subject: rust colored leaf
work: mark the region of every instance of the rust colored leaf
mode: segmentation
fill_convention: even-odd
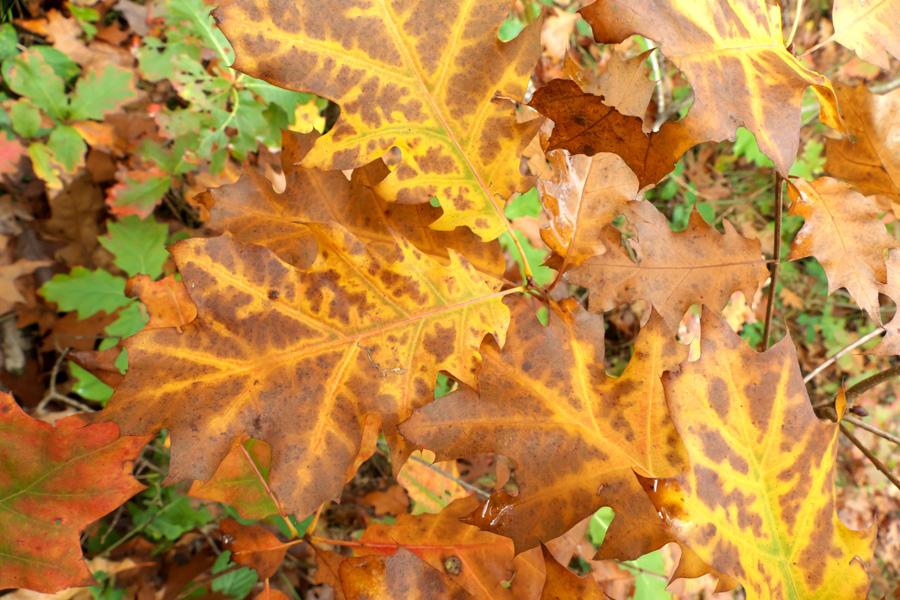
[[[363,0],[304,0],[300,2],[240,0],[215,11],[219,26],[235,48],[234,68],[277,85],[322,96],[340,104],[341,114],[333,129],[317,141],[302,165],[327,169],[356,169],[382,156],[391,146],[398,146],[404,155],[401,164],[374,189],[383,199],[404,204],[421,204],[437,196],[445,212],[431,227],[448,231],[465,224],[487,241],[497,238],[505,226],[494,196],[506,198],[516,191],[525,192],[531,184],[519,173],[519,156],[541,123],[516,123],[512,102],[495,97],[498,91],[508,98],[522,98],[531,73],[540,54],[540,23],[534,24],[508,43],[500,42],[497,31],[510,10],[511,2],[451,0],[423,7],[395,2],[373,3]]]
[[[614,154],[601,153],[591,157],[579,155],[571,156],[562,151],[549,152],[549,158],[553,168],[553,179],[538,181],[538,189],[543,207],[548,218],[549,226],[541,230],[541,238],[561,258],[552,260],[550,264],[559,270],[582,264],[587,258],[606,252],[607,248],[601,233],[605,227],[609,226],[617,215],[627,212],[628,202],[636,199],[638,188],[637,178],[620,157]]]
[[[271,450],[268,444],[251,439],[230,452],[218,467],[210,480],[206,482],[194,481],[187,495],[192,497],[228,503],[237,509],[239,515],[246,519],[261,519],[280,512],[267,487],[271,460]]]
[[[169,275],[160,280],[155,281],[147,275],[139,274],[129,279],[126,285],[125,294],[130,297],[138,297],[147,308],[149,320],[144,329],[150,329],[168,327],[176,327],[180,331],[181,327],[192,321],[196,316],[197,310],[186,289],[183,282],[175,279],[174,275]]]
[[[622,246],[621,234],[611,226],[603,231],[609,252],[589,258],[565,276],[570,282],[590,289],[590,309],[597,312],[610,310],[621,304],[644,300],[663,316],[668,326],[675,330],[689,306],[702,303],[718,311],[725,307],[733,292],[741,290],[746,298],[752,298],[757,286],[768,277],[766,262],[762,257],[760,242],[740,236],[728,221],[724,221],[725,234],[720,234],[707,224],[696,210],[691,213],[687,229],[680,232],[671,231],[667,218],[649,202],[630,202],[625,215],[637,234],[637,239],[628,241],[637,256],[633,260],[626,247]]]
[[[602,152],[618,154],[638,178],[641,190],[655,184],[674,169],[676,163],[686,150],[706,139],[699,135],[696,120],[690,117],[678,122],[666,123],[656,132],[644,133],[642,118],[620,114],[615,108],[605,105],[602,96],[584,93],[574,81],[558,79],[536,91],[529,105],[543,115],[553,120],[555,125],[549,141],[549,150],[564,149],[573,154],[595,155]]]
[[[876,65],[886,70],[890,68],[889,53],[900,60],[900,3],[896,0],[835,0],[832,14],[835,30],[834,39],[839,43],[853,50],[865,61]]]
[[[868,196],[881,195],[889,197],[895,204],[900,202],[900,111],[900,89],[884,95],[872,95],[862,83],[855,87],[837,84],[835,88],[840,101],[845,121],[855,140],[845,139],[838,140],[826,139],[826,151],[827,161],[824,167],[827,173],[848,182],[858,191]]]
[[[355,170],[350,181],[340,172],[305,168],[297,163],[306,155],[317,134],[283,132],[285,147],[282,163],[287,185],[282,193],[276,192],[269,181],[255,169],[246,166],[238,182],[209,190],[209,199],[215,203],[210,212],[209,227],[217,231],[228,230],[239,240],[265,246],[296,267],[306,268],[315,260],[317,248],[314,236],[303,223],[333,221],[341,224],[392,261],[396,253],[390,229],[398,231],[422,251],[449,265],[449,249],[458,250],[480,271],[495,277],[503,274],[506,264],[499,242],[484,243],[467,228],[436,232],[428,226],[441,216],[442,210],[427,203],[409,206],[387,202],[372,189],[390,173],[381,158]]]
[[[413,553],[401,546],[396,553],[390,556],[367,556],[344,559],[340,566],[339,571],[343,594],[347,600],[365,600],[372,599],[397,600],[461,600],[473,597],[443,572],[436,569],[420,559]]]
[[[900,246],[877,216],[879,211],[872,202],[862,195],[852,190],[848,184],[828,177],[823,177],[811,182],[801,180],[789,181],[787,187],[791,202],[790,215],[803,217],[805,222],[793,241],[789,259],[794,260],[814,256],[825,270],[830,294],[843,286],[852,297],[877,323],[881,323],[878,294],[880,284],[888,283],[884,255],[886,249]]]
[[[386,491],[377,490],[370,492],[362,499],[362,503],[373,508],[376,516],[390,515],[395,517],[407,512],[410,504],[410,499],[402,486],[398,485],[391,485]],[[407,462],[408,466],[412,462]]]
[[[12,309],[16,303],[25,302],[25,299],[15,284],[15,280],[25,275],[32,273],[39,268],[52,265],[54,262],[47,260],[33,260],[21,259],[11,264],[4,265],[0,265],[0,314],[4,314]]]
[[[145,437],[120,437],[114,424],[87,425],[80,415],[57,420],[56,426],[34,419],[25,414],[9,394],[0,393],[0,462],[3,466],[0,476],[0,589],[22,587],[46,593],[54,593],[68,587],[91,585],[96,583],[81,554],[80,534],[87,525],[112,511],[144,488],[132,475],[133,462],[149,439]]]
[[[584,600],[610,600],[609,596],[604,593],[597,582],[590,574],[585,577],[580,577],[556,561],[547,547],[542,544],[541,549],[543,554],[546,571],[546,580],[542,591],[541,600],[566,600],[576,598]]]
[[[410,450],[396,433],[395,424],[432,398],[436,373],[445,369],[464,381],[473,381],[481,339],[489,332],[504,340],[509,315],[500,293],[492,294],[479,275],[455,252],[447,268],[425,255],[401,238],[396,238],[397,261],[391,264],[339,225],[308,224],[319,245],[319,260],[306,271],[295,270],[264,247],[239,243],[227,234],[221,238],[184,240],[169,248],[199,313],[196,319],[183,327],[183,334],[171,328],[144,331],[127,340],[130,370],[105,409],[93,418],[116,421],[124,432],[148,432],[167,427],[173,443],[169,480],[209,480],[230,450],[248,438],[264,441],[272,447],[271,488],[288,513],[311,514],[326,500],[337,500],[366,437],[383,428],[399,469]]]
[[[262,527],[243,525],[231,519],[223,519],[220,523],[220,528],[224,549],[232,551],[232,560],[237,564],[249,567],[257,571],[260,578],[266,579],[273,576],[278,570],[283,562],[287,547],[273,533]]]
[[[318,585],[324,584],[330,586],[334,592],[335,600],[345,600],[340,580],[339,569],[341,564],[345,557],[337,553],[319,548],[316,544],[311,544],[315,555],[317,568],[314,578],[314,583]]]
[[[758,354],[734,333],[726,322],[705,309],[702,319],[701,358],[663,376],[667,401],[690,458],[691,470],[687,475],[657,481],[643,480],[648,493],[661,513],[668,531],[703,561],[743,583],[748,599],[768,598],[865,599],[869,580],[861,562],[871,559],[876,530],[852,531],[840,522],[835,510],[834,471],[839,426],[817,420],[805,390],[793,342],[787,337],[765,352]],[[844,413],[843,395],[838,398],[838,414]]]
[[[401,427],[402,434],[416,444],[434,450],[441,459],[495,452],[509,456],[517,462],[518,497],[498,491],[466,521],[513,539],[519,552],[557,537],[603,506],[612,506],[617,514],[597,557],[633,559],[670,541],[659,527],[656,512],[643,493],[633,473],[680,473],[687,469],[686,454],[668,417],[659,375],[687,358],[688,348],[677,343],[658,315],[653,316],[636,341],[634,357],[620,378],[608,378],[603,369],[603,318],[586,312],[570,299],[551,312],[549,327],[540,325],[527,301],[515,300],[508,344],[502,352],[487,342],[482,349],[483,363],[478,382],[481,397],[465,387],[416,411]]]

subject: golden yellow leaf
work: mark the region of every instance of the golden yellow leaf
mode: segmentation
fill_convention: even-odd
[[[887,283],[884,250],[900,245],[887,231],[885,226],[877,217],[878,211],[874,204],[864,196],[852,190],[848,184],[828,177],[823,177],[811,182],[799,179],[786,183],[791,200],[790,215],[803,217],[806,223],[797,233],[793,242],[789,259],[794,260],[814,256],[826,272],[829,295],[843,286],[851,296],[877,323],[881,323],[878,285]]]
[[[854,50],[864,61],[874,64],[884,69],[890,69],[889,53],[900,60],[900,0],[835,0],[832,14],[835,30],[834,39],[843,45]]]
[[[508,98],[522,98],[531,73],[540,54],[540,23],[533,24],[508,44],[498,40],[498,31],[512,3],[493,0],[449,0],[424,6],[393,0],[328,0],[275,1],[241,0],[219,8],[215,14],[220,28],[235,48],[234,68],[285,88],[314,93],[340,104],[340,119],[303,160],[303,166],[330,169],[356,169],[382,156],[391,146],[398,146],[404,155],[401,164],[374,189],[386,200],[415,205],[437,196],[445,213],[430,227],[448,231],[465,224],[487,241],[496,238],[505,228],[495,196],[506,198],[515,191],[526,192],[530,183],[518,172],[521,152],[536,132],[540,122],[516,124],[511,101],[495,97],[499,93]]]
[[[403,437],[434,451],[442,459],[496,452],[509,456],[519,464],[516,476],[520,494],[514,498],[503,492],[495,493],[467,522],[512,538],[519,552],[556,537],[603,506],[612,506],[617,513],[598,556],[605,558],[633,559],[671,540],[661,531],[656,513],[642,491],[633,473],[682,473],[687,467],[684,451],[668,417],[659,375],[686,359],[688,349],[675,341],[656,314],[638,336],[634,356],[620,379],[607,378],[603,369],[604,320],[583,310],[571,299],[552,311],[548,328],[541,325],[529,304],[520,298],[514,304],[508,344],[502,352],[488,342],[482,346],[483,363],[478,382],[480,396],[464,387],[420,409],[400,427]]]
[[[670,328],[675,330],[688,308],[694,304],[703,304],[719,311],[725,307],[733,292],[742,291],[746,297],[752,297],[758,284],[764,281],[768,276],[759,241],[741,236],[728,221],[724,221],[725,234],[720,234],[705,222],[696,210],[692,212],[687,229],[680,232],[671,231],[668,221],[650,202],[630,202],[625,215],[637,234],[637,239],[628,241],[636,256],[632,258],[627,247],[621,246],[621,234],[609,225],[603,232],[610,250],[603,254],[589,258],[566,274],[566,280],[590,289],[590,307],[592,311],[607,311],[621,304],[645,300],[661,314]]]
[[[690,456],[691,471],[686,475],[664,480],[644,480],[645,488],[662,515],[667,530],[704,562],[743,583],[748,598],[838,600],[864,599],[869,582],[862,562],[871,559],[875,530],[853,531],[842,524],[836,514],[834,480],[838,425],[817,420],[805,390],[793,342],[787,337],[764,353],[757,354],[722,320],[705,309],[702,319],[701,358],[663,376],[666,396],[673,419]],[[840,396],[838,413],[844,413]]]
[[[447,370],[463,381],[472,381],[482,337],[491,332],[503,342],[510,313],[500,300],[504,292],[493,294],[480,277],[457,253],[451,253],[449,266],[440,265],[400,237],[396,239],[397,262],[391,264],[339,225],[308,224],[319,246],[319,258],[308,270],[295,270],[264,247],[236,242],[231,236],[181,241],[170,249],[198,311],[197,318],[183,327],[184,334],[172,329],[146,330],[126,341],[131,368],[98,420],[115,420],[124,431],[152,431],[167,427],[173,443],[169,481],[188,479],[209,480],[229,451],[250,437],[270,444],[273,453],[269,484],[288,513],[311,514],[326,500],[336,500],[365,437],[380,425],[385,431],[398,471],[409,451],[396,432],[395,424],[432,398],[437,371]]]
[[[633,34],[639,34],[658,42],[661,53],[680,68],[693,89],[694,101],[689,113],[705,140],[734,140],[737,127],[744,126],[755,134],[761,151],[773,160],[777,169],[786,176],[796,156],[799,144],[801,102],[804,91],[812,85],[821,105],[820,121],[844,133],[834,92],[827,78],[807,69],[785,49],[781,29],[781,12],[778,5],[762,0],[674,0],[662,3],[651,0],[598,0],[580,11],[593,28],[595,39],[603,43],[619,43]]]

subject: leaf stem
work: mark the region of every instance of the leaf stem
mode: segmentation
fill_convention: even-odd
[[[797,31],[798,25],[801,20],[803,7],[803,0],[798,0],[797,5],[795,16],[790,33],[786,42],[785,43],[785,47],[790,46]]]
[[[880,472],[882,472],[894,486],[900,489],[900,480],[896,475],[892,473],[888,467],[857,438],[842,424],[840,424],[840,430],[870,461]]]
[[[896,366],[875,374],[861,381],[847,389],[846,394],[847,403],[849,404],[863,393],[876,386],[891,379],[900,376],[900,366]]]
[[[777,283],[780,265],[782,243],[781,238],[783,203],[783,178],[776,170],[775,175],[775,208],[776,212],[773,251],[773,259],[770,277],[770,282],[762,343],[762,351],[769,349]]]

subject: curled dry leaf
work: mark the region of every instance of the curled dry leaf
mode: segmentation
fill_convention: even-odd
[[[876,529],[854,532],[842,524],[836,514],[834,480],[839,425],[819,421],[810,405],[792,341],[787,337],[765,352],[757,354],[722,320],[705,309],[702,319],[701,358],[663,376],[667,401],[676,426],[687,448],[692,470],[686,475],[659,481],[643,480],[649,496],[662,514],[667,530],[701,560],[742,583],[749,599],[768,598],[864,599],[869,583],[863,563],[871,558]],[[843,393],[838,397],[838,414],[844,413]]]
[[[33,273],[36,269],[52,265],[54,262],[47,260],[33,260],[21,259],[11,264],[0,266],[0,314],[4,314],[12,309],[16,303],[25,302],[25,299],[17,287],[15,281],[20,277]]]
[[[559,270],[582,264],[586,258],[606,252],[607,248],[601,233],[605,227],[609,226],[615,217],[626,212],[629,201],[635,200],[638,190],[637,178],[620,157],[614,154],[601,153],[591,157],[580,155],[571,156],[562,151],[554,151],[548,154],[554,168],[552,180],[538,180],[538,191],[550,226],[541,230],[541,238],[560,258],[553,258],[548,264]]]
[[[612,506],[617,514],[597,557],[634,559],[671,540],[660,528],[655,510],[643,493],[633,473],[680,473],[687,469],[686,454],[668,417],[659,375],[686,359],[688,348],[677,343],[657,314],[641,331],[635,346],[635,356],[619,379],[608,378],[604,371],[604,319],[586,312],[570,299],[551,312],[548,328],[541,325],[527,301],[515,300],[507,348],[501,352],[488,342],[482,347],[483,363],[478,383],[481,396],[464,387],[419,409],[400,427],[403,435],[417,444],[433,450],[443,459],[496,451],[517,460],[518,497],[498,491],[467,520],[483,529],[511,537],[519,552],[560,535],[603,506]]]
[[[64,588],[91,585],[96,581],[82,558],[80,535],[86,526],[115,509],[144,488],[132,475],[133,462],[149,440],[145,437],[119,437],[115,424],[87,425],[81,416],[71,416],[58,421],[55,426],[34,419],[25,414],[9,394],[0,393],[0,461],[3,465],[3,474],[0,478],[0,589],[22,587],[42,592],[53,593]]]
[[[603,152],[618,154],[638,177],[641,190],[655,184],[674,169],[675,165],[684,152],[706,138],[699,137],[695,119],[689,117],[676,123],[666,123],[656,132],[644,133],[642,118],[624,115],[603,102],[603,97],[584,93],[575,81],[555,79],[535,93],[529,105],[556,124],[549,140],[549,150],[564,149],[573,154],[584,154],[590,156]]]
[[[237,564],[250,567],[258,572],[260,578],[267,579],[273,576],[278,570],[283,562],[287,547],[271,532],[263,527],[243,525],[231,519],[223,519],[219,524],[224,549],[232,551],[232,560]]]
[[[762,257],[760,242],[741,236],[727,220],[723,222],[725,231],[722,235],[705,222],[696,209],[691,213],[687,228],[680,232],[673,232],[666,217],[649,202],[630,202],[625,215],[637,234],[637,239],[629,242],[636,255],[636,261],[622,244],[622,235],[611,225],[603,231],[609,251],[599,256],[590,257],[567,274],[567,281],[590,289],[590,309],[597,312],[610,310],[621,304],[643,300],[661,314],[670,328],[675,330],[688,308],[694,304],[702,304],[719,311],[725,307],[733,292],[742,291],[746,297],[753,297],[756,287],[768,277],[766,262]]]
[[[389,174],[388,168],[380,158],[354,171],[350,181],[340,172],[305,168],[297,164],[308,152],[318,134],[298,134],[286,131],[283,135],[282,167],[286,178],[285,191],[277,193],[269,181],[254,168],[246,165],[238,182],[210,190],[208,198],[215,204],[210,209],[209,227],[218,231],[227,230],[239,240],[265,246],[296,267],[305,268],[315,260],[317,248],[314,236],[303,223],[333,221],[342,225],[391,261],[396,257],[391,229],[399,232],[421,250],[449,264],[449,249],[458,250],[481,272],[493,277],[501,276],[507,267],[499,242],[484,243],[468,229],[460,228],[450,231],[435,231],[428,226],[441,216],[441,209],[427,204],[408,206],[387,202],[371,189]]]
[[[889,54],[900,60],[900,3],[896,0],[835,0],[833,8],[832,17],[835,29],[834,38],[837,42],[855,51],[863,60],[887,70],[890,66]]]
[[[800,115],[803,92],[811,85],[821,104],[820,121],[841,132],[846,132],[839,115],[835,95],[828,78],[807,69],[784,47],[780,7],[762,0],[677,0],[661,3],[651,0],[599,0],[579,11],[592,26],[595,38],[600,43],[619,43],[635,33],[656,41],[662,54],[680,68],[693,89],[694,99],[688,118],[692,118],[699,140],[734,140],[737,127],[743,126],[753,132],[763,153],[772,159],[777,169],[786,176],[797,154],[801,121]]]
[[[856,141],[847,138],[839,140],[826,139],[826,173],[847,181],[858,191],[868,196],[875,195],[887,196],[896,204],[900,204],[900,115],[900,90],[881,95],[874,95],[861,83],[855,87],[837,84],[835,88],[840,101],[845,122]]]
[[[220,28],[235,48],[234,68],[280,86],[325,97],[341,105],[341,114],[333,129],[317,141],[302,165],[334,170],[356,169],[382,156],[394,145],[402,149],[402,163],[374,188],[382,198],[405,204],[419,204],[437,196],[445,213],[430,227],[448,231],[465,224],[485,240],[492,240],[504,232],[504,223],[494,198],[526,191],[530,184],[519,172],[519,156],[540,125],[539,121],[516,124],[512,102],[494,98],[498,90],[506,97],[522,99],[531,73],[540,55],[540,23],[534,23],[508,44],[500,41],[497,33],[510,8],[511,2],[447,0],[424,9],[392,3],[382,3],[305,0],[300,2],[239,0],[214,12]]]
[[[884,255],[886,249],[900,246],[877,216],[878,210],[870,200],[851,189],[848,184],[828,177],[823,177],[811,182],[797,180],[787,183],[789,196],[791,200],[790,215],[803,217],[805,222],[793,241],[789,261],[814,256],[824,269],[827,277],[829,295],[843,286],[852,297],[877,323],[881,323],[879,296],[879,284],[888,283]]]
[[[272,449],[271,488],[288,513],[311,514],[326,500],[336,500],[364,442],[383,427],[398,471],[410,449],[399,438],[394,425],[432,398],[436,374],[443,369],[472,383],[481,339],[489,332],[504,340],[509,311],[502,303],[503,292],[492,294],[479,275],[455,252],[447,268],[425,255],[401,238],[396,238],[397,261],[392,265],[339,225],[308,224],[319,246],[319,260],[306,271],[295,270],[264,247],[236,242],[229,234],[219,238],[186,240],[169,247],[199,315],[179,333],[173,328],[146,330],[125,341],[131,368],[106,408],[93,418],[116,421],[124,432],[148,432],[167,427],[172,440],[172,457],[168,481],[208,480],[235,445],[251,437],[268,443]]]
[[[397,600],[461,600],[474,597],[442,571],[437,570],[402,546],[392,556],[366,556],[344,559],[338,568],[343,596],[348,600],[366,600],[370,599]]]

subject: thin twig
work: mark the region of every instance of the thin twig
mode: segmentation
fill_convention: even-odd
[[[791,45],[792,42],[797,30],[799,22],[801,21],[803,5],[803,0],[798,0],[797,7],[793,24],[788,38],[785,44],[786,47]]]
[[[900,446],[900,437],[894,435],[890,433],[875,427],[861,420],[851,416],[845,415],[842,420],[853,424],[882,438],[892,442]]]
[[[782,241],[781,236],[783,205],[783,178],[776,170],[775,177],[775,207],[776,211],[773,250],[773,258],[769,290],[762,343],[762,351],[768,350],[770,344],[772,321],[780,262]]]
[[[864,344],[885,331],[881,328],[878,328],[863,336],[840,350],[818,366],[812,371],[804,377],[804,383],[807,383],[847,353]]]
[[[846,400],[849,406],[859,396],[870,389],[880,384],[896,377],[900,376],[900,366],[896,366],[875,374],[861,381],[846,390]]]
[[[871,93],[876,94],[883,94],[891,91],[895,89],[900,88],[900,77],[881,83],[872,85],[869,89]]]
[[[900,479],[894,474],[890,470],[887,466],[864,445],[842,424],[840,424],[840,430],[872,463],[876,468],[889,479],[894,486],[900,489]]]

